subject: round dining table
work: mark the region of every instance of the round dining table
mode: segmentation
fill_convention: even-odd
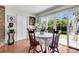
[[[48,52],[47,51],[48,44],[46,44],[50,41],[47,40],[53,38],[53,33],[43,32],[44,33],[39,32],[35,32],[35,37],[39,39],[40,40],[41,39],[45,41],[45,48],[44,53]]]

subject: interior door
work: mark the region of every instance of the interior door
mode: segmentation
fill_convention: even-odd
[[[28,17],[24,16],[19,15],[18,17],[17,15],[17,40],[22,40],[27,38],[27,18]]]

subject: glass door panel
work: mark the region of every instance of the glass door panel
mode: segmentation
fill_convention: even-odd
[[[77,47],[79,50],[79,17],[78,15],[77,22]]]
[[[56,30],[60,30],[61,32],[59,40],[59,43],[63,45],[67,45],[67,24],[68,20],[66,14],[68,13],[64,11],[65,12],[61,12],[56,15]]]
[[[74,48],[79,49],[79,12],[76,12],[76,10],[74,15],[72,15],[73,19],[71,20],[69,20],[69,47],[73,47]]]

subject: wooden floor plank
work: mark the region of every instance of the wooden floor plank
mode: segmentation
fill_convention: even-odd
[[[1,47],[0,48],[0,53],[27,53],[30,45],[29,44],[29,40],[21,40],[19,41],[18,41],[12,45],[5,45]],[[79,51],[72,49],[62,45],[59,45],[59,49],[60,53],[78,53]]]

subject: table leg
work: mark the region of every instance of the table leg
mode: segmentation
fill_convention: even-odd
[[[48,52],[47,51],[46,40],[45,41],[45,48],[44,53]]]
[[[46,46],[44,52],[44,53],[48,52],[46,50]]]

